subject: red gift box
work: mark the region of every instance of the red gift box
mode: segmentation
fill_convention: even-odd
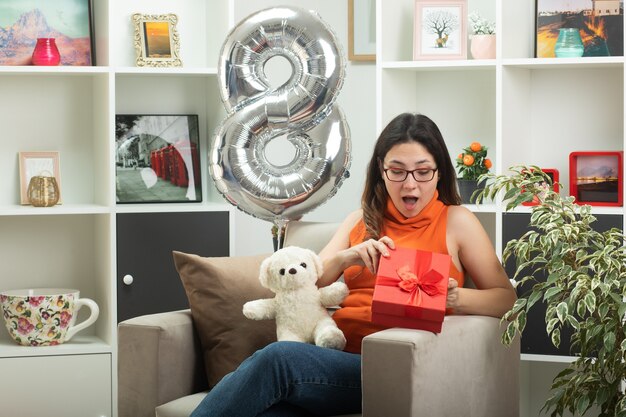
[[[393,327],[401,327],[425,330],[439,333],[445,316],[448,280],[449,276],[451,256],[444,254],[405,248],[398,248],[390,251],[390,257],[381,257],[378,269],[372,303],[372,323]]]

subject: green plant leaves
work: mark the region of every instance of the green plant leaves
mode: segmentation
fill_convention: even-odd
[[[509,321],[502,336],[503,342],[508,343],[525,328],[528,312],[541,300],[546,306],[546,330],[553,344],[558,347],[561,342],[562,330],[572,329],[571,346],[580,356],[553,380],[551,396],[544,405],[543,409],[551,410],[552,416],[562,416],[566,411],[581,416],[593,407],[601,408],[600,417],[626,417],[626,398],[621,385],[626,378],[626,332],[624,321],[626,314],[626,239],[622,230],[616,229],[600,232],[594,229],[595,218],[589,206],[575,204],[572,196],[561,196],[553,191],[550,178],[536,166],[511,166],[509,175],[483,174],[478,181],[484,187],[476,197],[477,203],[487,198],[496,201],[500,195],[507,212],[527,200],[539,203],[531,208],[530,230],[519,238],[507,242],[502,255],[503,264],[514,258],[516,268],[514,277],[520,286],[530,282],[533,288],[518,299],[514,306],[503,318]]]
[[[613,350],[615,346],[616,338],[615,334],[613,332],[609,332],[604,335],[604,343],[606,350],[611,351]]]
[[[558,319],[561,323],[564,323],[568,314],[568,307],[566,303],[562,302],[558,304],[556,308]]]
[[[586,307],[589,312],[589,313],[593,313],[595,311],[596,305],[596,297],[594,293],[590,292],[585,295],[585,296],[583,300]]]
[[[576,404],[576,410],[579,415],[582,415],[589,409],[590,405],[590,400],[588,396],[586,395],[582,395],[584,396],[579,397]]]
[[[543,295],[543,300],[546,301],[550,300],[563,291],[563,288],[559,287],[552,287],[547,289]]]

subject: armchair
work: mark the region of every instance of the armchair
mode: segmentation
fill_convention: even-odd
[[[502,330],[498,319],[484,316],[446,316],[442,333],[436,334],[424,331],[395,328],[372,334],[364,339],[362,352],[363,404],[363,417],[416,417],[420,416],[513,417],[519,416],[519,379],[520,349],[518,340],[510,347],[503,346],[500,341]],[[200,346],[189,310],[136,317],[120,323],[118,330],[118,413],[120,417],[187,417],[206,394],[206,381],[203,374],[202,357]],[[338,224],[291,221],[287,229],[284,244],[308,247],[318,252],[329,239]]]

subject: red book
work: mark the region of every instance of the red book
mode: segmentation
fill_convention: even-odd
[[[393,327],[401,327],[425,330],[439,333],[445,316],[448,280],[449,276],[451,257],[447,254],[404,248],[398,248],[389,251],[390,257],[381,257],[378,269],[372,304],[372,323]]]

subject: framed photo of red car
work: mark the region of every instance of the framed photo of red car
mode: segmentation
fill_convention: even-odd
[[[594,151],[592,152],[571,152],[570,157],[570,170],[569,174],[570,184],[570,195],[574,196],[577,204],[587,204],[593,206],[623,206],[623,151]]]
[[[467,59],[467,33],[466,29],[467,15],[467,0],[416,0],[414,12],[413,60],[440,60]]]
[[[548,175],[552,182],[552,188],[554,192],[559,193],[560,189],[559,181],[559,172],[557,169],[547,168],[541,168],[541,171]],[[534,206],[538,204],[538,201],[536,197],[534,197],[532,202],[523,202],[522,205],[527,206]]]

